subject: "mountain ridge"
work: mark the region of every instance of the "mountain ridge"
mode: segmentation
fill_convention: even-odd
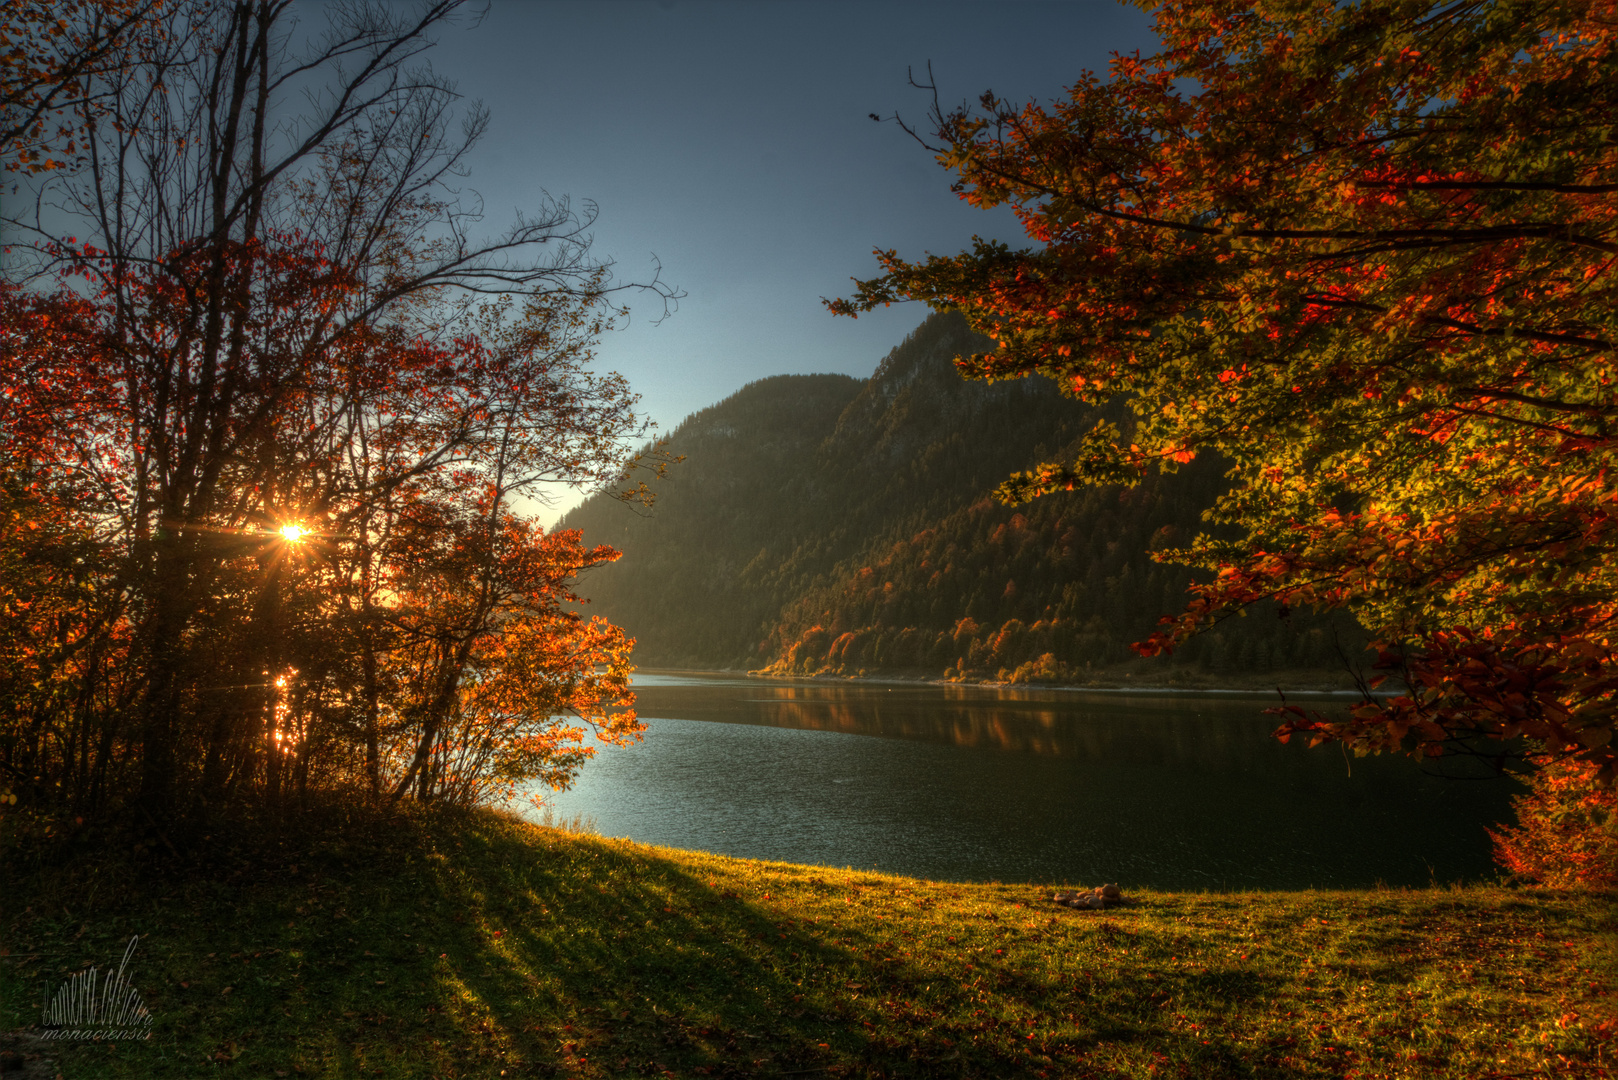
[[[624,552],[619,562],[597,570],[580,586],[593,608],[637,638],[637,663],[651,666],[746,668],[791,675],[894,675],[1021,682],[1084,682],[1121,669],[1158,671],[1159,681],[1195,681],[1282,670],[1326,673],[1338,666],[1336,638],[1363,645],[1350,621],[1309,616],[1234,620],[1191,642],[1166,661],[1138,661],[1127,646],[1150,632],[1158,616],[1183,607],[1192,571],[1150,560],[1149,549],[1176,546],[1206,527],[1201,516],[1225,487],[1222,463],[1207,457],[1129,488],[1099,488],[1048,496],[1020,509],[1001,506],[989,494],[1008,474],[1066,454],[1099,418],[1128,424],[1121,402],[1100,410],[1073,401],[1040,376],[988,384],[961,379],[952,359],[988,347],[957,314],[930,316],[880,362],[871,377],[787,375],[761,379],[683,421],[669,436],[667,450],[686,459],[670,469],[651,511],[642,517],[608,496],[594,496],[558,523]]]

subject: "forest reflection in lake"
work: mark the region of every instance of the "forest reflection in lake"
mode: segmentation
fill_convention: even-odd
[[[650,729],[639,747],[603,749],[571,791],[550,796],[557,813],[591,815],[604,835],[741,856],[890,871],[941,879],[1093,884],[1104,880],[1166,888],[1278,888],[1418,885],[1492,874],[1485,825],[1508,818],[1511,781],[1432,777],[1406,758],[1346,759],[1338,749],[1282,745],[1269,736],[1277,721],[1261,712],[1276,696],[1151,694],[832,682],[787,682],[739,677],[640,673],[635,680],[640,712]]]

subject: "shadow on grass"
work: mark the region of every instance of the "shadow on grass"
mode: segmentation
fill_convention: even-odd
[[[441,985],[467,1019],[487,1021],[490,1049],[505,1047],[509,1057],[541,1065],[659,1074],[668,1068],[724,1075],[743,1065],[750,1072],[802,1071],[832,1061],[834,1050],[860,1055],[865,1039],[817,1011],[815,974],[850,966],[847,950],[830,947],[797,928],[785,928],[756,904],[721,886],[701,880],[673,862],[609,843],[585,842],[551,848],[547,859],[502,823],[488,822],[464,832],[456,859],[437,852],[427,867],[444,916],[465,920],[461,953],[451,952]],[[502,867],[501,886],[470,880],[455,871],[462,858],[474,865]]]
[[[163,868],[110,852],[8,872],[0,899],[0,1031],[32,1026],[52,989],[87,965],[114,966],[131,934],[143,935],[129,977],[155,1018],[151,1040],[48,1048],[66,1080],[130,1077],[809,1077],[817,1075],[918,1077],[1334,1077],[1367,1062],[1430,1061],[1460,1045],[1444,1024],[1398,1034],[1400,1059],[1389,1058],[1392,1035],[1358,1032],[1361,1019],[1404,1023],[1407,985],[1418,975],[1449,980],[1454,959],[1512,951],[1534,963],[1550,925],[1542,908],[1443,897],[1159,896],[1138,908],[1090,917],[1055,908],[1031,886],[960,886],[679,853],[543,830],[497,814],[413,809],[370,819],[234,838],[184,866]],[[1502,995],[1483,1012],[1475,997],[1455,998],[1492,1033],[1521,1003]],[[1573,906],[1556,919],[1586,918]]]
[[[248,857],[206,868],[159,874],[81,863],[38,872],[26,913],[6,904],[16,944],[0,965],[5,1028],[33,1027],[48,988],[91,964],[106,969],[114,944],[142,934],[131,978],[156,1020],[150,1041],[55,1045],[47,1049],[67,1077],[220,1075],[220,1068],[251,1076],[808,1075],[824,1066],[869,1059],[869,1039],[840,1003],[867,964],[848,946],[832,946],[798,927],[784,927],[759,904],[640,849],[538,830],[495,815],[442,812],[404,815],[368,836],[309,836],[260,847]]]

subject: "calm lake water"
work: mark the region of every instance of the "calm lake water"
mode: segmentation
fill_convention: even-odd
[[[1409,758],[1345,759],[1339,748],[1281,745],[1269,736],[1278,721],[1261,713],[1276,696],[1111,693],[765,680],[740,677],[640,673],[635,686],[648,731],[637,747],[601,749],[572,790],[549,797],[555,813],[593,816],[602,835],[739,856],[893,872],[932,878],[1217,889],[1423,885],[1492,875],[1486,824],[1508,819],[1513,781],[1430,777]],[[1316,706],[1335,699],[1300,697]]]

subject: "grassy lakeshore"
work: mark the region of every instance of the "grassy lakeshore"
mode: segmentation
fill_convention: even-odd
[[[49,867],[8,867],[0,919],[0,1031],[35,1025],[44,996],[83,966],[116,967],[130,934],[143,935],[129,973],[156,1020],[150,1041],[24,1047],[67,1077],[604,1077],[608,1076],[1211,1077],[1451,1077],[1606,1076],[1618,1066],[1613,975],[1618,962],[1616,897],[1478,887],[1408,891],[1193,894],[1125,890],[1136,903],[1100,914],[1054,906],[1049,886],[951,883],[719,857],[572,834],[489,812],[410,811],[385,822],[333,823],[304,838],[218,856],[207,873],[149,872],[83,857]]]

